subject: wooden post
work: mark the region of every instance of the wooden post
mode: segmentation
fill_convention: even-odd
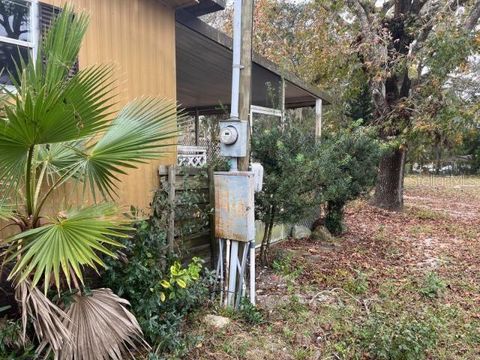
[[[174,250],[175,236],[175,192],[176,170],[176,165],[170,165],[167,172],[169,189],[168,190],[168,200],[170,209],[169,210],[167,238],[169,250],[172,254]]]
[[[285,101],[286,85],[284,77],[282,75],[280,86],[281,86],[280,91],[280,104],[281,114],[281,119],[282,129],[284,129],[286,118],[286,108]]]
[[[284,78],[282,75],[280,86],[281,86],[280,90],[281,104],[280,103],[282,114],[282,121],[285,117],[286,107],[285,101],[286,89],[286,83]]]
[[[198,146],[199,144],[199,130],[200,132],[199,125],[199,111],[197,107],[195,110],[195,146]]]
[[[241,59],[240,84],[239,107],[239,118],[242,120],[246,120],[250,124],[249,118],[251,102],[251,83],[252,61],[252,40],[253,18],[253,0],[242,0],[242,15],[241,32],[242,36],[241,41]],[[250,159],[250,125],[248,125],[247,136],[247,156],[239,159],[238,166],[239,171],[248,171]]]
[[[322,128],[322,99],[316,99],[315,108],[316,119],[315,132],[315,137],[316,139],[320,139],[321,138]]]

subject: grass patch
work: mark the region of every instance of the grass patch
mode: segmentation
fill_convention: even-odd
[[[442,220],[448,218],[448,215],[442,212],[437,211],[429,209],[430,208],[416,207],[412,207],[410,210],[410,214],[420,220],[429,220],[433,221],[438,220]]]
[[[375,312],[369,316],[366,322],[360,326],[356,327],[354,332],[357,339],[358,345],[362,350],[372,358],[376,359],[395,360],[416,360],[425,359],[428,353],[437,346],[439,338],[438,332],[440,320],[436,318],[427,312],[423,312],[415,314],[409,313],[404,313],[399,315],[379,312]]]
[[[354,270],[355,274],[354,275],[350,274],[349,275],[343,285],[343,289],[348,292],[355,295],[363,295],[368,291],[369,287],[368,276],[363,272],[358,270]]]

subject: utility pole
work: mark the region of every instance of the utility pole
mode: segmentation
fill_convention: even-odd
[[[239,159],[238,167],[240,171],[249,171],[250,153],[251,146],[250,143],[250,120],[251,96],[252,60],[252,43],[253,21],[253,8],[254,0],[242,0],[241,38],[241,62],[242,67],[240,73],[239,115],[240,119],[244,120],[248,120],[247,131],[247,137],[246,141],[247,147],[247,155]]]
[[[253,171],[249,171],[250,153],[250,125],[252,54],[253,0],[234,0],[233,39],[232,84],[230,119],[220,121],[220,154],[230,159],[230,170],[226,172],[214,172],[215,196],[215,237],[219,239],[219,252],[216,274],[220,284],[221,298],[225,306],[239,308],[247,290],[246,276],[248,271],[248,288],[251,302],[255,304],[255,231],[254,202],[255,180],[260,181],[260,174],[256,178]]]

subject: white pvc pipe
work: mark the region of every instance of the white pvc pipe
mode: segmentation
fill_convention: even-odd
[[[226,239],[226,247],[225,254],[226,252],[225,263],[226,261],[225,268],[225,277],[224,281],[225,285],[224,292],[224,306],[227,307],[228,303],[228,288],[230,273],[230,257],[231,241],[228,239]]]
[[[250,295],[250,300],[251,304],[255,305],[256,300],[255,297],[255,290],[256,292],[255,285],[255,242],[253,239],[250,243]]]
[[[233,31],[233,51],[232,74],[231,104],[231,115],[230,113],[232,119],[239,119],[239,94],[240,90],[241,48],[241,30],[242,8],[242,0],[234,0],[234,8]]]
[[[228,283],[227,306],[233,308],[235,305],[235,299],[237,283],[238,261],[238,250],[239,242],[231,240],[230,257],[229,274]]]

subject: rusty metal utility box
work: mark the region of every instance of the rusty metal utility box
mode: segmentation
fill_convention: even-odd
[[[247,242],[255,239],[254,202],[254,176],[253,172],[216,172],[214,175],[215,197],[215,235],[217,238],[228,239],[243,242]]]

